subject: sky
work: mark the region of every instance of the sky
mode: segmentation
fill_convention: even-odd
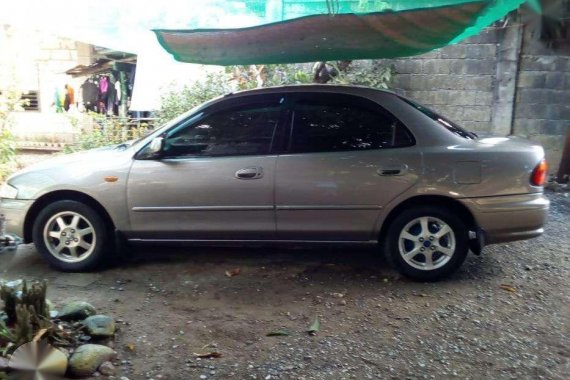
[[[252,15],[245,15],[245,11],[240,1],[213,0],[166,0],[156,1],[108,0],[87,1],[83,0],[66,1],[58,0],[30,0],[26,1],[0,0],[0,24],[30,27],[80,41],[128,52],[137,53],[145,48],[149,41],[145,36],[154,28],[182,29],[222,27],[240,27],[254,25],[259,19]]]
[[[221,70],[219,68],[176,62],[160,45],[151,29],[156,28],[175,29],[241,27],[250,26],[260,22],[259,18],[247,14],[239,0],[162,0],[158,1],[108,0],[85,1],[81,0],[67,1],[57,0],[0,0],[0,25],[7,24],[22,28],[31,28],[57,36],[116,50],[137,54],[138,58],[134,92],[131,103],[131,110],[147,110],[156,109],[160,103],[160,95],[165,89],[190,83],[203,77],[206,71]]]

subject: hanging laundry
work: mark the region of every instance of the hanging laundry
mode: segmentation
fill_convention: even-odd
[[[121,90],[121,85],[120,81],[116,81],[115,84],[115,90],[117,95],[117,99],[116,103],[117,105],[120,104],[122,95]]]
[[[97,106],[99,87],[92,79],[88,79],[81,87],[82,91],[82,96],[85,109],[89,111],[95,111],[95,107]]]
[[[108,92],[109,84],[109,78],[105,76],[104,76],[100,78],[99,83],[100,94],[105,94]]]
[[[74,93],[74,89],[68,84],[64,85],[65,90],[64,95],[64,100],[63,107],[65,111],[69,111],[70,107],[75,103]]]

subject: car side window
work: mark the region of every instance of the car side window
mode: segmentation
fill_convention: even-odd
[[[279,120],[281,109],[279,105],[257,104],[215,112],[192,121],[188,125],[177,128],[165,138],[164,156],[169,157],[208,156],[261,155],[270,153],[273,135]]]
[[[290,147],[290,153],[328,152],[377,149],[409,146],[414,144],[414,139],[400,121],[371,101],[354,96],[338,94],[319,94],[318,98],[299,98],[295,105]]]

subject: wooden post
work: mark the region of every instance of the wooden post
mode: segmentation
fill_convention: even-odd
[[[497,84],[495,90],[495,100],[492,111],[492,125],[494,134],[505,136],[513,133],[513,120],[516,97],[517,78],[523,35],[523,26],[517,13],[509,17],[509,25],[503,29],[501,39],[498,48],[498,53],[496,69],[496,78]]]
[[[570,176],[570,126],[567,130],[564,147],[561,161],[559,167],[557,178],[558,182],[562,183],[569,181],[563,177]]]

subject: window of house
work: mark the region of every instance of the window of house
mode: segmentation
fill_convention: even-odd
[[[298,100],[294,109],[294,117],[290,151],[294,153],[325,152],[361,150],[367,150],[408,146],[415,144],[413,138],[400,121],[373,102],[353,96],[319,94],[318,99],[303,98]]]
[[[39,111],[39,92],[37,91],[29,91],[26,93],[22,94],[22,97],[21,97],[24,102],[23,106],[24,110],[29,111]]]
[[[23,101],[22,108],[26,111],[39,111],[39,92],[37,91],[29,91],[22,94],[21,99]],[[0,90],[0,95],[2,95],[2,93]]]
[[[280,106],[268,105],[258,105],[242,107],[231,110],[217,112],[190,122],[185,126],[175,129],[171,135],[166,138],[165,155],[173,157],[188,156],[233,156],[270,154],[272,138],[280,116]]]

